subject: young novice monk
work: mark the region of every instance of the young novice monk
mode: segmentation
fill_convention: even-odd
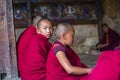
[[[50,20],[46,19],[40,19],[42,20],[38,21],[37,29],[37,33],[33,38],[30,44],[29,45],[29,46],[25,55],[24,64],[23,62],[24,66],[23,64],[24,67],[21,73],[22,77],[21,75],[22,80],[46,80],[46,62],[48,53],[52,45],[50,45],[52,44],[48,42],[48,40],[51,36],[53,31],[53,28]]]
[[[74,30],[72,26],[70,24],[66,23],[62,23],[58,25],[56,29],[56,35],[57,39],[55,43],[53,45],[48,55],[47,64],[47,80],[85,80],[87,79],[87,75],[85,74],[88,74],[91,70],[90,68],[86,68],[81,62],[79,58],[79,56],[77,56],[77,55],[69,46],[72,44],[74,35]]]

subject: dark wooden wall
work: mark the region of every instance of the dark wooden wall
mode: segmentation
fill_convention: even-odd
[[[7,80],[13,80],[14,77],[15,79],[18,75],[17,68],[16,51],[16,47],[15,38],[14,32],[13,19],[13,15],[12,17],[13,13],[12,4],[12,0],[0,0],[0,74],[6,73],[7,74],[6,77],[7,75]]]

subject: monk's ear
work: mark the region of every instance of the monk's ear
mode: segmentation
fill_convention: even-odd
[[[40,32],[37,28],[36,31],[39,35],[40,33]]]
[[[62,39],[66,39],[66,33],[63,33],[62,37],[64,38]]]

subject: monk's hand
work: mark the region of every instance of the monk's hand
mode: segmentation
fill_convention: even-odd
[[[92,72],[92,68],[89,68],[88,70],[88,74],[90,74]]]
[[[100,44],[96,47],[101,48],[108,46],[110,44],[108,43],[104,44]]]
[[[104,46],[104,44],[100,44],[99,43],[98,48],[103,48]]]

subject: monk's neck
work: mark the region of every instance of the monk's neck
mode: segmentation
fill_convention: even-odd
[[[59,42],[65,46],[66,46],[66,45],[64,41],[65,40],[60,39],[57,39]]]

